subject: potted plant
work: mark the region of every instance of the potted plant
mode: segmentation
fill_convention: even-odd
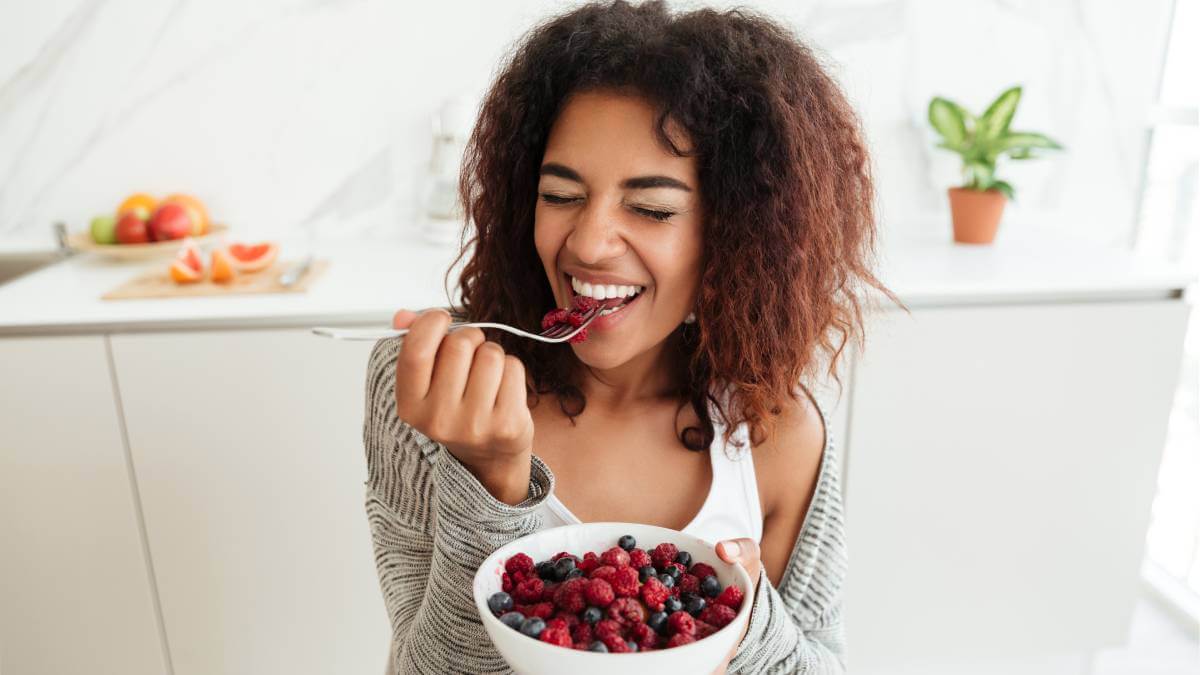
[[[1014,86],[1004,91],[992,102],[981,116],[977,117],[958,104],[943,97],[934,97],[930,102],[928,112],[929,122],[942,138],[937,146],[958,153],[963,161],[963,186],[948,188],[955,242],[988,244],[993,241],[1006,199],[1014,199],[1013,186],[995,176],[996,161],[1002,154],[1017,161],[1038,158],[1036,151],[1063,149],[1061,145],[1043,134],[1025,131],[1012,131],[1009,127],[1021,96],[1021,86]]]

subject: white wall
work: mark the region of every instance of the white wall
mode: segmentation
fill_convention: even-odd
[[[536,20],[571,4],[538,0],[403,2],[399,0],[317,1],[4,0],[0,5],[0,241],[50,239],[50,222],[63,219],[75,230],[134,190],[191,192],[206,200],[215,218],[248,237],[281,234],[306,226],[327,236],[383,233],[411,225],[416,206],[418,173],[429,156],[429,117],[443,97],[460,90],[478,98],[506,49]],[[1007,84],[1024,83],[1026,94],[1013,126],[1051,133],[1071,149],[1059,158],[1016,164],[1005,170],[1018,192],[1003,221],[1006,228],[1059,227],[1102,241],[1123,241],[1131,224],[1144,139],[1143,121],[1156,88],[1170,1],[884,0],[873,2],[747,2],[792,25],[826,54],[864,119],[875,157],[884,234],[949,232],[944,190],[957,179],[957,158],[933,149],[924,111],[932,94],[946,95],[980,111]]]

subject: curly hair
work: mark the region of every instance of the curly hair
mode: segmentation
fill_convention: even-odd
[[[690,402],[702,424],[676,432],[685,448],[706,450],[715,434],[707,403],[712,403],[726,423],[725,442],[730,442],[735,425],[746,422],[755,445],[771,430],[785,397],[796,397],[795,386],[818,370],[818,349],[831,354],[827,371],[840,383],[836,365],[849,338],[863,339],[862,299],[855,292],[864,281],[904,306],[869,270],[875,243],[874,191],[868,154],[856,113],[810,49],[788,30],[762,15],[742,8],[721,12],[705,8],[673,16],[661,0],[635,5],[619,0],[584,5],[538,24],[513,49],[484,98],[465,151],[459,181],[459,196],[467,221],[455,266],[474,248],[460,274],[461,312],[471,320],[535,326],[556,301],[534,245],[534,217],[540,166],[552,124],[569,94],[596,89],[632,92],[650,102],[657,112],[655,135],[675,156],[696,156],[705,219],[702,225],[702,274],[693,324],[684,324],[670,335],[680,410]],[[491,331],[488,336],[524,363],[533,385],[529,397],[552,392],[572,422],[587,404],[578,383],[579,362],[570,349]],[[668,118],[686,130],[692,143],[686,154],[667,137]],[[727,408],[713,393],[717,383],[728,388]]]

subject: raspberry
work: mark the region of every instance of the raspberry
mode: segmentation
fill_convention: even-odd
[[[631,566],[639,569],[646,566],[650,566],[653,564],[650,555],[642,549],[638,548],[634,548],[633,550],[629,551],[630,563]]]
[[[696,576],[698,579],[702,579],[710,575],[716,576],[716,570],[708,564],[700,562],[697,562],[692,565],[689,571],[692,575]]]
[[[588,296],[577,295],[572,298],[573,309],[581,313],[586,313],[600,304],[600,301],[597,300]]]
[[[568,342],[572,344],[580,343],[586,340],[588,336],[588,328],[583,328],[576,334],[572,337],[568,339]]]
[[[601,565],[593,570],[589,575],[590,578],[596,578],[603,579],[611,583],[616,572],[616,568],[605,565]]]
[[[585,554],[583,559],[577,564],[577,568],[583,572],[585,576],[590,574],[594,569],[600,566],[600,561],[598,556],[593,552],[589,552]]]
[[[533,575],[535,568],[532,558],[524,553],[518,553],[506,560],[505,569],[509,574],[514,576],[518,573],[522,573],[526,575]]]
[[[570,633],[565,626],[554,626],[552,627],[548,624],[539,637],[541,641],[560,646],[570,648],[573,644]]]
[[[544,330],[560,323],[566,323],[569,310],[562,308],[554,308],[544,315],[541,322],[542,328]]]
[[[700,579],[692,574],[683,574],[676,585],[680,590],[681,592],[698,593],[700,585]]]
[[[588,651],[589,646],[589,642],[576,641],[573,647],[575,650]]]
[[[553,597],[554,604],[564,611],[573,614],[583,611],[587,605],[584,598],[584,589],[590,582],[581,578],[573,578],[558,586]]]
[[[575,559],[578,563],[578,558],[568,552],[564,551],[556,554],[552,556],[551,561],[556,562],[563,558],[569,557]]]
[[[621,632],[621,623],[610,619],[604,619],[597,623],[594,629],[594,634],[597,639],[603,639],[610,635],[615,635],[619,636]]]
[[[650,577],[641,588],[641,596],[646,605],[651,609],[655,611],[663,611],[663,603],[670,595],[670,590],[665,587],[656,577]]]
[[[510,574],[506,572],[502,574],[502,590],[507,593],[512,593],[514,587],[514,583]]]
[[[526,606],[522,612],[527,617],[537,617],[544,620],[549,618],[553,615],[554,607],[551,602],[538,602],[538,603]]]
[[[718,630],[718,627],[700,620],[695,621],[696,628],[695,637],[698,639],[702,639],[710,635]]]
[[[613,602],[608,609],[608,616],[610,619],[618,622],[624,626],[631,626],[645,621],[645,612],[640,602],[632,598],[619,598]]]
[[[731,584],[722,591],[721,594],[714,598],[713,603],[725,605],[735,610],[739,609],[745,596],[740,588]]]
[[[578,327],[584,324],[584,318],[582,314],[575,312],[569,312],[565,319],[572,327]]]
[[[717,628],[721,628],[733,621],[736,616],[736,612],[731,608],[722,604],[711,604],[702,609],[698,616],[698,619]]]
[[[639,574],[633,567],[619,567],[613,574],[610,582],[617,597],[637,597],[639,585]]]
[[[567,627],[566,621],[560,617],[555,617],[545,621],[545,627],[547,628],[556,627],[554,626],[565,628]]]
[[[606,580],[599,578],[595,578],[585,581],[586,585],[583,588],[583,596],[587,603],[597,607],[606,608],[613,602],[615,595],[611,584]]]
[[[604,552],[601,556],[601,560],[603,564],[615,567],[626,567],[630,565],[631,558],[629,553],[618,547],[612,547]]]
[[[671,632],[676,634],[681,633],[694,635],[696,629],[695,620],[691,615],[684,611],[678,611],[668,616],[668,624]]]
[[[625,653],[630,651],[628,646],[623,638],[619,635],[607,635],[607,636],[600,638],[608,649],[610,653]]]
[[[544,590],[544,583],[540,578],[534,577],[520,582],[514,589],[512,595],[516,601],[524,603],[535,603],[540,601]]]
[[[658,636],[656,632],[648,625],[644,623],[640,623],[633,626],[630,632],[630,637],[638,646],[640,651],[657,646]]]
[[[697,641],[695,637],[689,634],[683,633],[677,633],[668,640],[666,646],[669,648],[676,647]]]
[[[655,567],[663,571],[669,563],[673,562],[678,552],[678,548],[674,544],[666,543],[660,543],[651,553],[651,558]]]
[[[552,620],[561,620],[568,629],[572,630],[583,621],[575,614],[564,611],[566,610],[559,609],[551,616]]]
[[[590,644],[594,638],[593,627],[586,623],[581,622],[571,629],[572,640],[577,643],[582,642],[586,644]]]

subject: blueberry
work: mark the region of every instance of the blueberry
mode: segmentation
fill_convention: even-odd
[[[657,576],[658,572],[654,567],[648,565],[639,569],[639,583],[645,583],[648,578],[652,576]]]
[[[555,567],[555,562],[549,560],[538,563],[535,567],[538,577],[544,580],[552,580],[553,578]]]
[[[562,580],[566,578],[572,570],[576,569],[576,564],[575,560],[569,557],[565,557],[558,560],[555,564],[554,568],[557,579]]]
[[[668,613],[664,611],[660,612],[656,612],[651,614],[647,620],[647,624],[658,634],[665,634],[668,627]]]
[[[603,617],[603,613],[601,609],[593,606],[594,607],[588,607],[582,614],[582,620],[588,624],[594,625],[600,621]]]
[[[679,551],[675,557],[675,562],[682,564],[685,568],[689,568],[692,563],[692,557],[690,553],[686,551]]]
[[[525,618],[520,612],[510,611],[499,617],[500,621],[505,625],[515,630],[520,630],[521,626],[525,620]]]
[[[608,649],[606,645],[601,641],[597,640],[592,642],[589,646],[588,650],[594,652],[608,653]]]
[[[694,616],[698,615],[706,606],[706,602],[704,598],[694,594],[689,598],[684,601],[684,610]]]
[[[638,652],[638,644],[631,640],[627,640],[626,643],[628,647],[630,652]]]
[[[678,567],[671,565],[666,568],[665,573],[671,576],[672,580],[677,582],[682,577],[682,573]]]
[[[701,594],[707,597],[715,597],[721,593],[721,585],[715,575],[708,575],[701,580],[700,585]]]
[[[675,584],[674,578],[668,574],[664,573],[657,576],[662,583],[662,584],[668,588],[672,588]]]
[[[565,579],[579,578],[584,576],[583,571],[577,568],[573,568],[567,575]]]
[[[538,638],[545,628],[545,623],[540,617],[531,617],[524,620],[520,627],[520,632],[530,637]]]
[[[668,615],[683,609],[683,603],[678,598],[672,597],[668,597],[664,602],[664,610]]]
[[[508,593],[501,591],[493,594],[488,598],[488,608],[495,614],[501,614],[510,610],[513,608],[513,599]]]
[[[636,539],[631,535],[623,535],[618,542],[618,546],[622,549],[628,552],[636,547]]]

